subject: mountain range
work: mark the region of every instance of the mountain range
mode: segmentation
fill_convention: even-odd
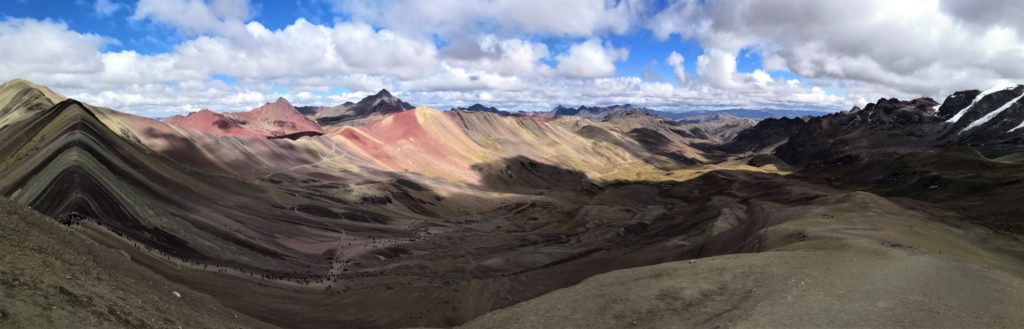
[[[0,304],[0,326],[32,327],[72,323],[93,327],[464,327],[473,328],[588,327],[848,327],[853,326],[1016,327],[1024,323],[1024,272],[1021,209],[1017,204],[1024,187],[1024,85],[957,92],[943,99],[884,100],[835,113],[740,110],[716,112],[661,112],[633,105],[558,107],[549,112],[509,112],[479,104],[445,111],[410,104],[385,91],[333,107],[295,107],[283,98],[245,112],[202,111],[158,120],[82,103],[23,79],[0,84],[0,195],[1,245],[0,294],[12,304]],[[108,288],[116,275],[131,275],[119,288]],[[152,303],[172,305],[163,315]],[[47,264],[66,264],[51,272]]]
[[[540,115],[551,117],[566,116],[578,116],[594,121],[606,121],[611,118],[625,116],[653,116],[671,120],[684,120],[712,116],[726,115],[738,118],[758,120],[772,118],[818,116],[826,114],[827,112],[802,110],[747,109],[702,110],[680,111],[659,111],[629,104],[605,106],[580,106],[575,108],[559,105],[550,111],[538,113],[526,112],[509,112],[477,103],[467,107],[453,107],[452,111],[481,112],[487,112],[510,116],[517,116]]]

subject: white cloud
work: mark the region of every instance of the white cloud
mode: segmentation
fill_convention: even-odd
[[[822,89],[812,90],[804,89],[798,84],[791,85],[784,81],[776,81],[763,88],[735,91],[728,91],[712,88],[678,88],[663,82],[646,82],[636,76],[592,79],[569,79],[547,78],[531,80],[526,89],[488,90],[493,100],[485,104],[509,111],[546,111],[559,104],[568,105],[583,105],[640,104],[656,109],[673,111],[707,109],[740,108],[757,108],[806,109],[837,108],[846,104],[846,99],[826,94]],[[404,94],[402,98],[417,104],[443,107],[450,106],[467,106],[479,101],[478,94],[471,91],[456,91],[436,92],[418,91]]]
[[[131,19],[136,20],[148,19],[175,27],[187,33],[194,34],[210,33],[225,34],[239,32],[243,22],[251,17],[251,7],[248,0],[140,0]]]
[[[562,75],[573,78],[593,78],[606,77],[614,75],[616,70],[615,62],[628,59],[628,50],[624,48],[616,48],[609,43],[604,45],[599,39],[590,39],[581,43],[571,46],[565,54],[555,56],[558,63],[556,70]]]
[[[684,61],[684,57],[677,52],[673,51],[666,60],[666,63],[673,69],[673,73],[678,83],[681,85],[685,84],[687,80],[685,69],[683,65]]]
[[[736,76],[736,57],[734,53],[714,48],[705,49],[705,54],[698,56],[696,70],[699,77],[704,81],[718,88],[728,89],[737,87]]]
[[[120,10],[124,8],[124,5],[110,0],[96,0],[93,5],[94,11],[97,15],[102,16],[109,16]]]
[[[514,38],[510,39],[502,39],[492,35],[486,35],[475,39],[471,38],[459,38],[454,40],[441,54],[448,63],[456,67],[487,71],[506,76],[535,76],[549,73],[550,68],[541,63],[542,59],[548,58],[550,54],[546,45]]]
[[[556,1],[542,0],[499,0],[493,2],[493,18],[497,19],[505,28],[520,30],[528,33],[559,34],[590,36],[600,32],[624,33],[629,29],[637,13],[645,7],[645,3],[638,1],[573,0]]]
[[[597,12],[622,10],[632,12],[641,6],[633,2],[584,2],[578,18],[587,24],[567,23],[564,30],[544,24],[555,18],[506,18],[494,33],[453,35],[446,46],[439,46],[434,35],[407,32],[400,25],[380,29],[359,21],[338,21],[331,24],[317,24],[301,19],[280,29],[271,29],[252,19],[252,8],[247,1],[170,0],[161,2],[142,0],[135,9],[134,20],[146,19],[177,28],[187,39],[163,54],[143,54],[131,50],[105,51],[103,46],[113,41],[96,35],[77,33],[60,22],[7,19],[0,23],[0,79],[24,77],[55,87],[58,92],[95,104],[157,117],[202,108],[224,111],[248,109],[282,95],[301,105],[326,105],[357,100],[366,94],[387,87],[415,104],[438,106],[467,105],[461,102],[482,101],[510,110],[547,110],[558,104],[588,104],[637,103],[665,109],[736,107],[834,107],[844,100],[777,79],[762,71],[747,73],[736,72],[735,55],[724,51],[718,58],[708,52],[696,74],[700,79],[676,86],[654,79],[615,77],[617,64],[628,59],[629,50],[591,36],[558,53],[530,37],[509,36],[502,30],[535,31],[539,34],[580,35],[612,33],[630,28],[629,20],[593,20],[604,15]],[[681,54],[666,59],[679,77],[686,77]],[[11,47],[43,40],[39,54]],[[479,2],[488,6],[523,6],[522,2]],[[213,78],[217,74],[234,77],[231,84]],[[461,27],[478,24],[471,20]],[[339,93],[336,86],[350,90]]]
[[[860,1],[855,6],[845,2],[825,1],[798,2],[779,0],[761,0],[711,1],[677,0],[649,21],[648,26],[659,37],[666,38],[672,35],[696,39],[705,49],[702,78],[719,87],[736,87],[737,78],[730,70],[740,49],[757,51],[763,56],[765,69],[786,70],[811,79],[830,79],[844,81],[851,93],[873,99],[883,96],[913,97],[923,95],[941,98],[955,90],[982,88],[1002,79],[1024,80],[1024,44],[1020,37],[1020,26],[1012,13],[1020,10],[1015,5],[954,0]],[[702,66],[698,58],[698,75]]]
[[[766,72],[762,70],[758,69],[750,74],[750,77],[753,83],[757,85],[762,87],[766,87],[770,83],[774,82],[774,79]]]
[[[649,6],[646,0],[562,0],[558,1],[538,0],[440,0],[430,1],[408,0],[384,1],[339,0],[334,2],[337,10],[354,18],[407,33],[435,33],[445,35],[458,35],[481,28],[492,27],[503,33],[530,33],[550,35],[591,36],[607,33],[623,33],[629,30]]]
[[[99,52],[103,46],[112,41],[94,34],[82,34],[69,30],[66,23],[48,20],[18,19],[0,20],[0,75],[13,78],[18,77],[37,79],[53,75],[66,75],[95,73],[103,70],[103,62]]]
[[[270,31],[258,22],[251,22],[245,25],[244,33],[227,36],[202,36],[177,46],[178,68],[210,73],[220,73],[240,77],[256,79],[286,78],[354,73],[377,75],[387,75],[402,78],[422,77],[433,73],[437,60],[437,50],[431,41],[406,38],[387,30],[376,31],[368,25],[359,23],[343,23],[332,26],[316,25],[301,19],[281,30]]]

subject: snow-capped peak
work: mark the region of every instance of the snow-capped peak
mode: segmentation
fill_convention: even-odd
[[[1004,111],[1010,108],[1012,105],[1017,103],[1024,95],[1023,93],[1022,95],[1015,98],[1009,101],[997,109],[988,113],[984,116],[970,123],[967,127],[963,129],[960,133],[963,133],[971,129],[982,125],[994,118]]]
[[[959,121],[975,104],[986,96],[993,93],[1004,90],[1008,90],[1016,88],[1018,84],[1006,82],[1000,82],[993,87],[989,89],[984,91],[975,97],[970,105],[961,110],[951,118],[945,122],[950,123],[954,123]]]

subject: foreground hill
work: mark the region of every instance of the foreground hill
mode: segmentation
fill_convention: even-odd
[[[1020,242],[971,225],[951,224],[940,219],[949,214],[923,209],[913,210],[870,193],[854,192],[820,198],[804,206],[785,210],[785,223],[758,231],[745,253],[621,270],[592,277],[584,282],[484,316],[462,327],[467,328],[531,328],[546,327],[579,328],[755,327],[802,328],[846,327],[1013,328],[1024,326],[1024,315],[1017,311],[1024,306],[1024,266],[1019,257],[1024,247]],[[872,209],[867,217],[864,209]]]
[[[268,328],[272,327],[225,307],[209,296],[195,291],[184,285],[173,283],[161,276],[134,263],[126,253],[106,248],[76,230],[60,225],[53,219],[0,197],[0,261],[3,265],[0,269],[0,328],[175,328],[179,327],[200,328]]]

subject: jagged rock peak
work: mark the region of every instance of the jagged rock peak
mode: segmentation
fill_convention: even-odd
[[[377,97],[395,97],[386,89],[381,89],[381,90],[373,96]]]

